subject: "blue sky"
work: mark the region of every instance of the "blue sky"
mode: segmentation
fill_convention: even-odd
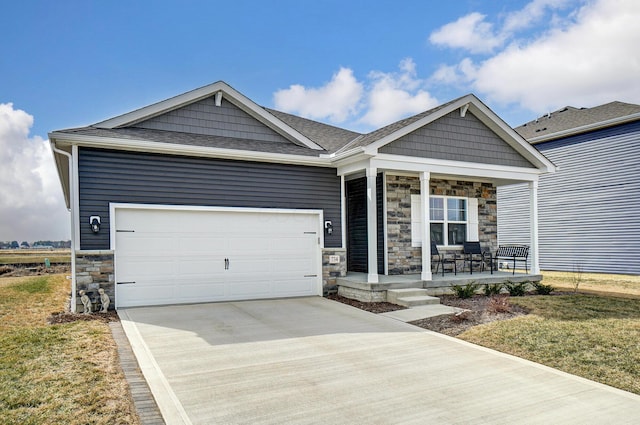
[[[590,107],[616,100],[640,104],[640,3],[636,0],[567,0],[497,1],[461,0],[453,2],[399,1],[174,1],[26,1],[3,4],[0,24],[3,39],[0,52],[0,240],[24,240],[69,238],[68,218],[46,140],[48,131],[91,124],[222,79],[257,103],[343,127],[364,132],[443,103],[467,93],[474,93],[513,127],[567,105]]]

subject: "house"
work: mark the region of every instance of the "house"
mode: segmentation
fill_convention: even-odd
[[[429,239],[434,239],[442,250],[459,250],[463,240],[478,240],[494,250],[497,242],[496,187],[523,181],[529,184],[527,192],[535,201],[539,176],[556,167],[472,94],[364,135],[260,106],[224,82],[218,82],[87,127],[50,132],[49,137],[72,222],[73,307],[78,306],[78,290],[86,290],[94,301],[101,286],[115,302],[115,307],[317,295],[347,273],[365,273],[367,283],[378,282],[380,275],[416,274],[424,282],[432,279]],[[537,271],[536,238],[531,238],[533,272]],[[537,214],[534,208],[530,225],[535,227]]]
[[[542,175],[539,182],[539,259],[541,269],[548,270],[640,274],[640,130],[640,106],[616,101],[591,108],[565,107],[514,129],[559,167],[557,173]],[[522,187],[516,186],[498,187],[498,217],[499,241],[503,244],[529,238],[528,228],[521,225],[528,220],[528,199],[522,194]]]

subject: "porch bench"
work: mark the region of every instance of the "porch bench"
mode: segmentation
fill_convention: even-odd
[[[494,267],[494,263],[497,272],[498,266],[498,261],[500,259],[513,261],[513,274],[515,274],[516,263],[517,261],[524,262],[525,268],[525,272],[528,273],[527,263],[529,246],[525,245],[499,245],[499,246],[493,259],[491,262],[491,272],[493,275]]]

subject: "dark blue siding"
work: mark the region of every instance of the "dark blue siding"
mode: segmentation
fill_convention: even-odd
[[[325,247],[341,247],[340,180],[333,168],[199,158],[81,148],[79,154],[81,250],[109,249],[109,202],[153,204],[296,209],[324,209],[324,219],[333,221],[334,231],[332,235],[325,235]],[[90,215],[100,215],[102,222],[101,232],[92,234],[88,224]]]

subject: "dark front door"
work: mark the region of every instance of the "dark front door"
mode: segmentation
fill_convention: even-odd
[[[366,177],[346,181],[347,234],[347,271],[368,273],[368,251],[367,218]],[[377,201],[377,262],[378,268],[377,273],[384,274],[384,228],[383,199],[383,177],[380,173],[377,177],[376,193]]]
[[[346,182],[346,198],[347,220],[347,271],[367,273],[368,252],[367,245],[368,240],[367,233],[367,216],[366,193],[366,178],[359,178]]]

